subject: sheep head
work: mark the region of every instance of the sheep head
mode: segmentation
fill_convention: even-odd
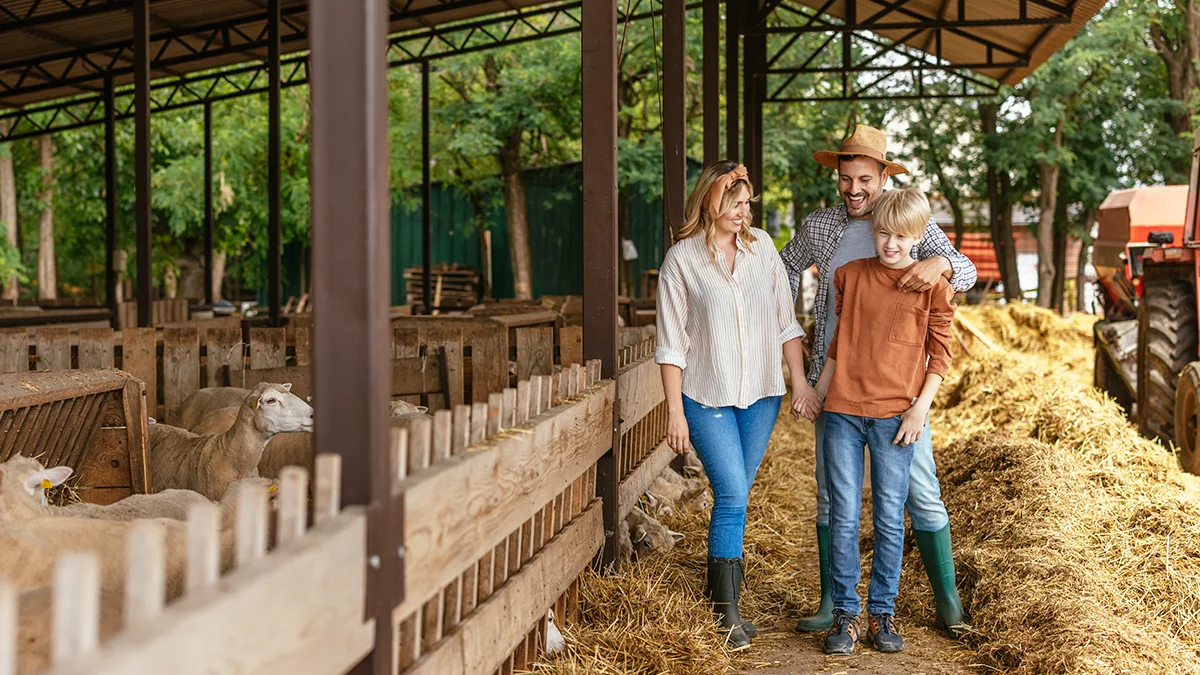
[[[46,506],[48,502],[45,496],[46,488],[62,484],[72,473],[72,468],[63,466],[46,469],[39,461],[20,455],[14,455],[4,463],[0,463],[0,521],[9,520],[22,514],[30,516],[37,505]]]
[[[290,432],[311,432],[313,428],[313,408],[303,400],[290,392],[291,384],[259,383],[245,400],[245,405],[252,409],[258,426],[271,434]]]

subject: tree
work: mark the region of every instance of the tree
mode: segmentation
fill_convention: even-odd
[[[38,280],[39,300],[57,300],[57,267],[54,248],[53,197],[54,193],[53,154],[53,145],[50,135],[42,135],[39,140],[42,191],[40,195],[42,207],[39,217]]]
[[[5,253],[16,250],[18,225],[17,220],[17,209],[16,192],[12,152],[10,143],[0,144],[0,221],[5,229],[7,246]],[[18,276],[15,274],[5,275],[4,299],[15,304],[19,296]],[[0,123],[0,130],[7,131],[7,123]]]
[[[1166,82],[1170,96],[1178,104],[1167,109],[1164,117],[1176,135],[1186,137],[1192,128],[1189,112],[1196,93],[1200,63],[1200,4],[1195,0],[1174,0],[1166,3],[1152,3],[1153,14],[1150,18],[1148,38],[1166,68]],[[1187,173],[1187,164],[1179,164],[1175,167],[1178,173]]]

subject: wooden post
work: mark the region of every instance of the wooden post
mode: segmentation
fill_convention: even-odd
[[[720,26],[721,0],[703,0],[703,13],[702,97],[703,123],[703,163],[707,165],[720,159],[720,65],[719,54],[721,37]]]
[[[134,47],[135,151],[135,211],[137,267],[137,326],[144,327],[152,325],[152,269],[151,265],[152,245],[151,174],[150,81],[150,0],[135,0],[132,7]]]
[[[378,365],[390,362],[390,189],[388,159],[387,37],[389,10],[387,0],[309,0],[312,109],[312,240],[314,305],[313,348],[314,398],[321,402],[322,412],[315,427],[314,452],[335,451],[343,464],[339,482],[347,505],[369,505],[367,582],[369,587],[364,615],[376,621],[375,649],[352,672],[382,675],[393,672],[392,610],[403,598],[403,500],[391,497],[395,474],[389,453],[391,371]],[[318,495],[335,487],[318,471]]]
[[[686,41],[685,36],[686,15],[685,0],[663,0],[663,111],[664,119],[662,127],[663,159],[663,252],[667,250],[673,241],[673,232],[683,225],[686,197],[686,134],[687,122],[685,108],[686,95],[685,82]]]
[[[584,359],[597,358],[602,360],[604,377],[615,377],[617,366],[618,325],[617,320],[617,50],[617,0],[591,0],[582,6],[582,67],[583,113],[582,126],[583,164],[583,245],[587,254],[584,258]],[[598,462],[599,491],[604,503],[603,509],[606,539],[602,561],[605,566],[617,567],[616,534],[619,523],[619,481],[612,447]],[[620,406],[614,403],[614,430]]]

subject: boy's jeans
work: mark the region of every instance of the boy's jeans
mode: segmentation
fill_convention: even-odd
[[[904,507],[908,494],[909,473],[913,455],[913,445],[897,446],[891,445],[901,426],[901,417],[880,419],[825,412],[824,456],[830,503],[830,583],[834,608],[856,616],[860,613],[861,603],[856,587],[860,578],[859,527],[861,511],[864,458],[864,443],[869,447],[874,538],[874,551],[867,606],[868,614],[894,614],[894,604],[899,584],[904,532]]]
[[[912,519],[913,529],[928,532],[937,532],[949,524],[948,514],[940,496],[940,487],[936,472],[936,466],[933,454],[930,427],[927,422],[920,438],[913,446],[913,459],[910,471],[909,492],[906,509]],[[824,455],[821,449],[824,435],[825,414],[817,416],[814,426],[816,440],[815,471],[817,490],[817,508],[816,525],[829,525],[829,501],[824,466]]]
[[[744,409],[733,407],[709,408],[683,396],[683,404],[691,441],[703,465],[713,492],[714,501],[709,524],[709,556],[716,558],[742,558],[748,496],[780,411],[782,396],[765,397]]]

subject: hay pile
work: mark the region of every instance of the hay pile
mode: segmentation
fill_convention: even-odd
[[[1088,316],[1065,320],[1034,306],[961,307],[960,332],[971,356],[960,348],[934,414],[935,451],[954,534],[960,586],[973,629],[965,639],[982,663],[1003,673],[1200,673],[1200,486],[1194,477],[1181,473],[1171,452],[1137,435],[1116,405],[1090,388],[1093,353]],[[582,623],[564,627],[569,651],[533,668],[540,674],[627,673],[705,675],[753,669],[756,649],[734,655],[723,650],[723,637],[709,622],[702,591],[707,513],[681,513],[663,522],[688,536],[667,555],[627,566],[620,574],[587,580],[582,589]],[[743,613],[763,627],[786,631],[817,597],[813,525],[812,429],[781,417],[751,499],[746,545],[750,587],[743,597]],[[933,605],[918,554],[907,552],[897,615],[910,626],[933,616]]]
[[[972,343],[973,358],[960,358],[943,391],[943,404],[934,421],[943,494],[952,519],[961,588],[971,616],[973,633],[967,638],[985,660],[1004,671],[1023,673],[1200,673],[1200,495],[1195,478],[1181,473],[1171,452],[1139,436],[1115,404],[1087,386],[1092,358],[1089,334],[1081,321],[1067,322],[1032,307],[960,309],[977,326],[984,326],[994,341],[1015,351],[997,354]],[[906,575],[920,574],[910,557]]]

